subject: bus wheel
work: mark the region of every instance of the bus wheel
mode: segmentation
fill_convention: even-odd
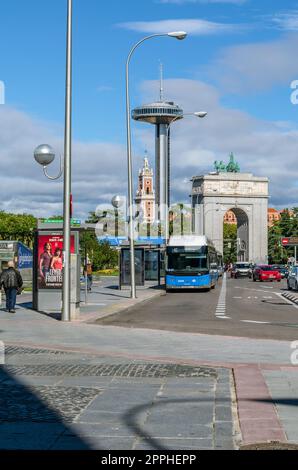
[[[211,289],[215,289],[215,284],[211,286]]]

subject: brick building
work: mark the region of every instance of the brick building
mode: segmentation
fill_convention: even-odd
[[[286,211],[286,209],[280,210],[279,210],[272,208],[268,208],[268,214],[267,218],[268,222],[268,226],[271,227],[276,221],[280,220],[281,216],[282,213]],[[224,216],[224,223],[236,225],[237,223],[237,219],[233,211],[227,211],[225,215]],[[291,217],[295,214],[290,209],[289,213]]]

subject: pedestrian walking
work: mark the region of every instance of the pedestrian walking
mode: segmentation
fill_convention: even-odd
[[[87,290],[90,291],[91,291],[92,284],[93,282],[92,267],[91,263],[87,263],[87,264],[84,269],[84,276],[87,276]]]
[[[6,296],[6,311],[11,313],[15,313],[16,296],[20,291],[23,285],[23,281],[20,273],[15,269],[15,265],[13,261],[8,261],[8,268],[2,271],[0,278],[0,288],[4,288]]]

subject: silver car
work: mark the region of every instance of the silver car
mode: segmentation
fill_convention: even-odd
[[[233,267],[232,273],[231,274],[235,279],[241,277],[248,277],[249,275],[250,263],[246,262],[236,262]]]
[[[298,266],[291,266],[289,270],[289,272],[287,280],[287,284],[288,290],[298,290]]]

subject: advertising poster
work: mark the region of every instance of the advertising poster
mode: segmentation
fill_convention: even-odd
[[[32,269],[33,267],[33,254],[31,250],[21,243],[18,243],[18,269],[22,270],[23,269]]]
[[[63,260],[63,235],[40,235],[38,238],[38,289],[61,289],[63,277],[62,278]],[[75,240],[73,234],[71,237],[71,253],[75,253]]]

